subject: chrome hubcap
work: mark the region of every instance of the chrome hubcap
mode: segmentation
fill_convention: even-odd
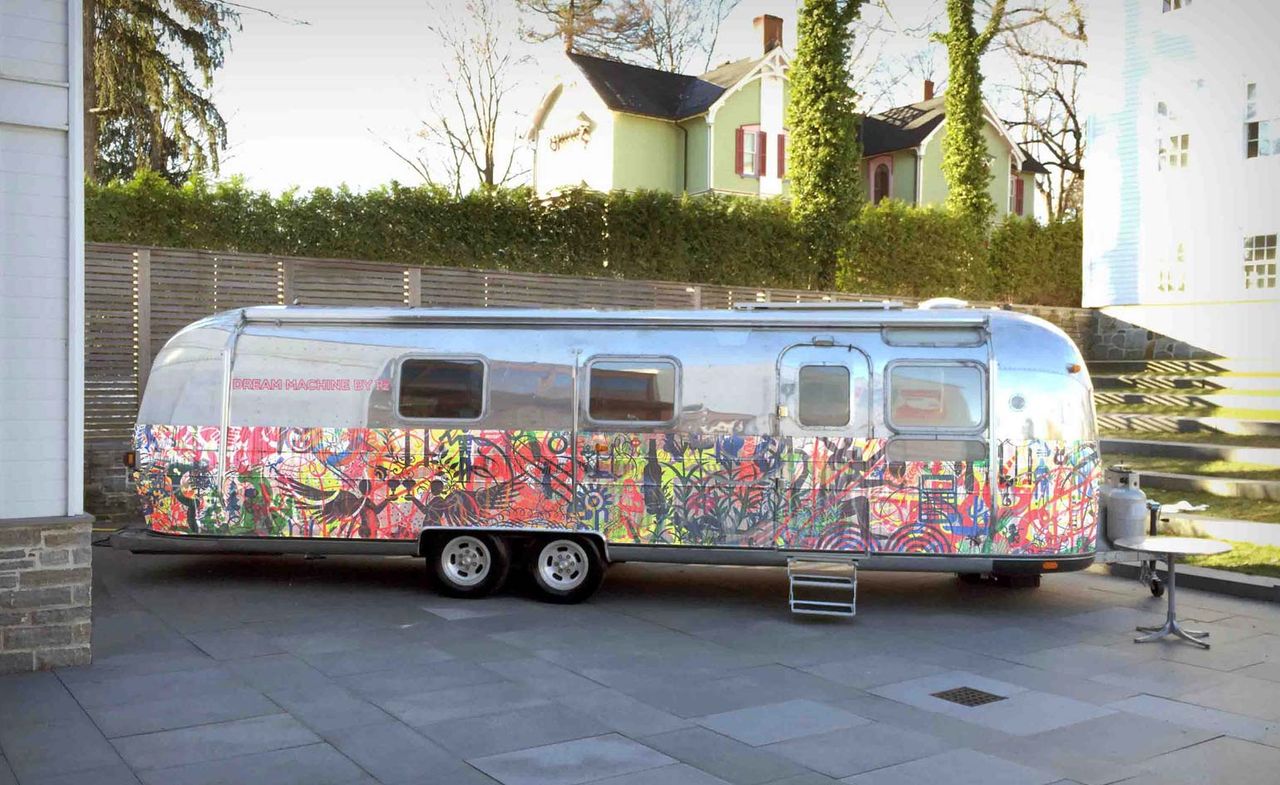
[[[468,536],[460,536],[450,540],[442,550],[440,559],[443,570],[451,582],[461,586],[473,586],[482,582],[487,576],[491,568],[492,558],[487,546],[477,538]]]
[[[583,546],[573,540],[555,540],[543,547],[538,558],[538,569],[540,577],[546,585],[556,590],[567,591],[574,589],[581,585],[587,577],[589,566],[588,556]]]

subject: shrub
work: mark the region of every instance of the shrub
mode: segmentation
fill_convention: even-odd
[[[953,296],[984,300],[992,291],[983,234],[961,216],[941,208],[917,208],[895,200],[886,200],[877,205],[866,205],[853,231],[848,253],[842,264],[838,284],[842,290],[920,297]]]
[[[720,196],[678,196],[665,193],[572,191],[542,200],[526,189],[477,190],[459,199],[440,189],[393,184],[365,193],[322,188],[306,193],[290,191],[276,197],[247,188],[241,180],[212,183],[198,178],[180,187],[145,172],[130,181],[86,186],[86,235],[89,241],[300,256],[361,259],[411,264],[800,289],[817,287],[819,271],[809,260],[807,245],[786,200]],[[988,242],[962,218],[944,211],[888,201],[864,208],[842,237],[838,287],[846,291],[924,297],[947,294],[977,299],[1004,299],[1037,304],[1078,305],[1080,297],[1080,220],[1041,225],[1025,219],[1010,219],[997,226]]]
[[[1081,219],[1077,218],[1055,221],[1043,226],[1030,219],[1010,216],[997,226],[990,240],[990,266],[993,283],[993,299],[1029,304],[1078,306],[1081,300],[1083,235]]]

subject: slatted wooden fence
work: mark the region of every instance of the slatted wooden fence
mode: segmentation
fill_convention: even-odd
[[[306,304],[450,307],[730,308],[741,302],[801,302],[881,300],[881,296],[826,292],[579,277],[486,270],[411,266],[372,262],[101,244],[86,244],[86,298],[85,465],[86,509],[106,521],[123,524],[137,518],[137,501],[126,485],[120,456],[130,445],[132,429],[153,358],[175,331],[198,318],[229,309],[253,305],[296,303]],[[1061,325],[1083,346],[1093,312],[1076,309],[1017,306]]]

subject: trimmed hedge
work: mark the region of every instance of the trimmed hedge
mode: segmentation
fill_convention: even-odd
[[[477,268],[783,288],[813,288],[819,272],[804,262],[805,246],[784,200],[715,196],[688,197],[651,192],[573,192],[542,200],[526,189],[476,191],[457,199],[441,189],[407,187],[395,183],[366,193],[320,188],[305,194],[292,191],[277,197],[249,189],[239,180],[213,183],[198,179],[177,188],[155,174],[143,173],[131,181],[86,186],[86,236],[89,241]],[[843,290],[907,296],[955,294],[976,299],[1010,299],[1027,303],[1079,305],[1080,222],[1043,226],[1017,218],[998,225],[989,240],[946,212],[887,202],[865,209],[845,239],[838,283]]]
[[[866,205],[850,233],[848,252],[841,261],[837,283],[842,291],[871,292],[917,297],[945,295],[980,300],[1077,307],[1081,301],[1082,265],[1082,221],[1078,218],[1041,224],[1029,218],[1008,216],[986,236],[968,220],[942,207],[919,208],[894,200],[886,200],[877,205]]]

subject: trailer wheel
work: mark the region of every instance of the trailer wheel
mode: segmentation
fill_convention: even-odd
[[[489,594],[496,590],[505,582],[510,566],[509,552],[504,542],[499,538],[488,535],[467,533],[438,537],[427,557],[428,566],[440,591],[450,596],[465,598],[478,598]]]
[[[593,594],[602,581],[605,565],[597,547],[589,539],[564,537],[536,542],[531,550],[530,571],[541,596],[546,601],[563,604],[579,603]]]

